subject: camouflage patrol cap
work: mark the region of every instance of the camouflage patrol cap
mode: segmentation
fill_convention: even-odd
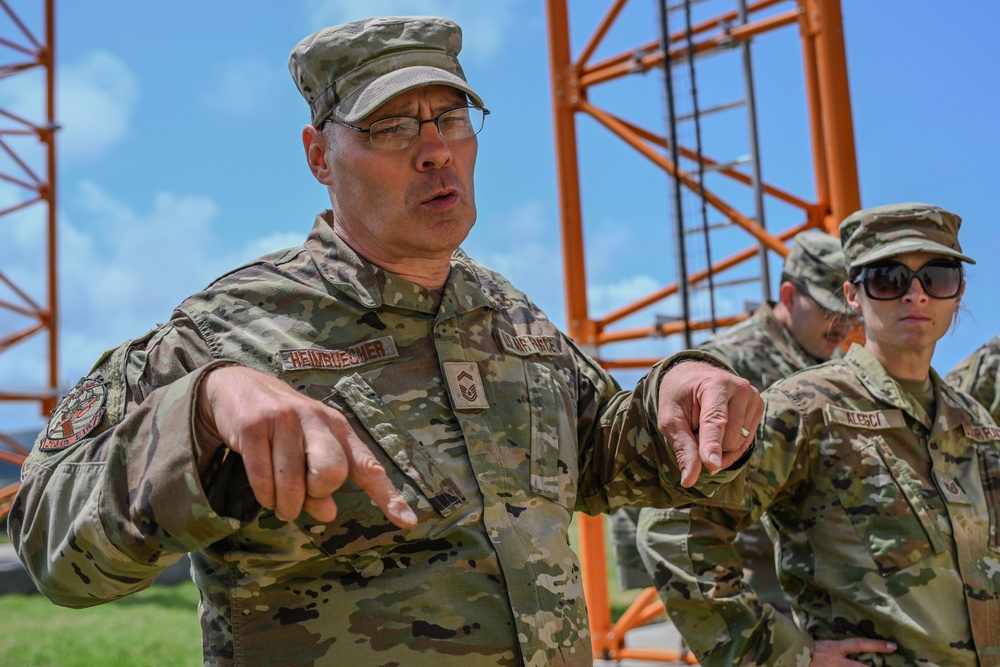
[[[837,239],[831,235],[817,230],[810,230],[797,234],[790,250],[784,261],[782,273],[795,280],[799,287],[805,289],[809,296],[827,310],[853,318],[854,314],[847,304],[844,296],[843,285],[847,278],[847,271],[843,252]]]
[[[937,206],[920,203],[901,203],[859,210],[846,218],[839,226],[841,242],[849,269],[868,264],[908,252],[927,252],[945,255],[973,264],[974,260],[963,254],[957,238],[962,219],[957,215]]]
[[[347,123],[356,122],[396,95],[424,85],[445,84],[465,92],[477,106],[483,106],[482,100],[469,86],[457,58],[462,46],[462,32],[457,23],[444,18],[424,16],[370,18],[322,29],[302,40],[293,50],[289,58],[289,69],[300,92],[309,104],[312,124],[318,127],[331,115]]]

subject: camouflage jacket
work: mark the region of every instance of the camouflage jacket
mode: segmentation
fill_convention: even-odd
[[[193,575],[199,588],[206,665],[593,665],[579,562],[567,539],[573,511],[600,513],[638,502],[660,506],[700,500],[717,489],[740,491],[741,471],[728,471],[683,490],[671,449],[655,428],[656,388],[663,363],[628,393],[553,326],[529,299],[500,277],[456,251],[447,286],[437,295],[360,260],[332,231],[327,213],[320,215],[305,245],[270,255],[226,275],[179,306],[169,323],[107,354],[59,406],[26,462],[8,525],[12,540],[40,590],[59,604],[85,607],[145,588],[161,570],[190,551]],[[239,458],[224,448],[213,458],[200,451],[192,417],[199,382],[209,368],[234,362],[275,374],[303,393],[343,411],[421,520],[410,532],[395,528],[350,479],[335,495],[339,516],[327,525],[305,515],[288,524],[256,505]]]
[[[742,377],[748,380],[759,391],[763,391],[776,381],[804,368],[821,363],[806,352],[775,317],[770,304],[764,302],[751,317],[712,336],[697,348],[726,361]],[[753,572],[752,581],[759,596],[786,607],[774,569],[774,547],[764,524],[764,520],[741,532],[737,538],[737,548],[748,572]],[[626,509],[614,514],[611,524],[619,572],[619,580],[628,588],[651,586],[653,582],[637,549],[635,541],[639,509]],[[687,512],[682,508],[673,511]]]
[[[989,341],[957,365],[945,378],[949,384],[969,394],[987,408],[996,422],[1000,423],[1000,393],[996,388],[1000,366],[1000,334]]]
[[[864,654],[852,658],[870,665],[1000,666],[1000,432],[985,409],[966,395],[955,391],[931,371],[937,411],[933,421],[864,348],[854,345],[843,358],[801,372],[775,384],[763,394],[767,408],[756,438],[759,446],[751,463],[749,494],[740,502],[695,507],[685,515],[644,509],[639,524],[640,548],[655,564],[655,581],[674,621],[703,666],[740,665],[808,665],[814,641],[862,636],[895,641],[899,648],[892,654]],[[779,534],[782,586],[792,599],[795,621],[758,602],[742,584],[740,563],[731,542],[736,533],[767,510]]]
[[[751,317],[715,335],[699,346],[700,350],[706,351],[728,362],[740,376],[750,381],[758,391],[763,391],[778,380],[787,377],[793,373],[822,362],[807,353],[795,340],[787,329],[775,318],[771,305],[764,302]]]

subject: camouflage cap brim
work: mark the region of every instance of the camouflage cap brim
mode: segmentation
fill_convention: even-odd
[[[421,86],[440,84],[455,88],[465,93],[476,106],[484,107],[482,99],[470,88],[458,58],[462,45],[462,31],[458,24],[446,18],[429,16],[388,16],[374,17],[322,29],[300,41],[289,55],[289,71],[299,91],[309,105],[311,122],[317,128],[333,115],[342,122],[355,123],[395,96]]]
[[[904,238],[873,247],[857,256],[852,263],[852,268],[866,265],[906,253],[917,252],[925,252],[943,255],[957,259],[970,264],[976,263],[973,259],[964,254],[946,246],[929,240],[925,238]]]
[[[808,294],[812,299],[826,310],[843,316],[852,318],[857,317],[856,313],[849,307],[843,294],[843,289],[835,293],[825,288],[812,284],[808,284],[802,283],[800,287],[807,290]]]
[[[394,97],[409,90],[424,86],[437,84],[450,86],[464,92],[476,106],[485,107],[482,100],[463,79],[451,73],[435,67],[427,66],[415,66],[389,72],[340,101],[330,113],[345,122],[352,123],[365,118],[380,106]]]

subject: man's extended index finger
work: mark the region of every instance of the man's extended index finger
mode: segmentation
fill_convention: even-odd
[[[417,523],[417,516],[402,497],[381,465],[375,457],[353,432],[349,427],[341,442],[346,442],[345,451],[349,460],[349,470],[348,475],[375,503],[392,523],[403,529],[413,528]]]

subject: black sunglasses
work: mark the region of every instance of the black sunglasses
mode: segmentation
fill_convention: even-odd
[[[864,267],[854,282],[863,284],[868,297],[875,300],[892,300],[902,297],[908,290],[914,277],[919,280],[924,291],[929,297],[937,299],[949,299],[957,297],[961,290],[964,278],[963,266],[958,262],[946,260],[932,260],[915,272],[901,262],[892,261],[882,262]]]

